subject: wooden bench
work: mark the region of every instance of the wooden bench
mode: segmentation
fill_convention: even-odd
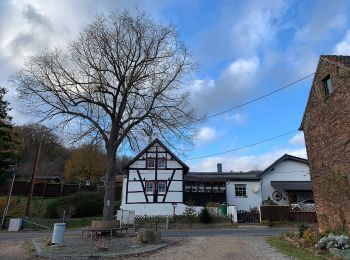
[[[127,227],[119,227],[120,223],[118,220],[95,220],[91,222],[91,227],[86,229],[82,230],[82,235],[83,237],[85,232],[90,233],[90,236],[92,240],[94,233],[96,238],[97,236],[97,234],[100,233],[109,233],[111,238],[112,238],[113,234],[119,231],[121,232],[121,235],[125,229],[125,233],[127,233],[128,229]]]
[[[122,235],[124,230],[126,234],[128,230],[128,228],[127,227],[123,227],[121,228],[90,228],[82,230],[82,235],[83,237],[85,232],[90,233],[90,237],[92,240],[94,234],[96,239],[97,238],[97,234],[100,233],[109,233],[111,238],[113,237],[113,233],[119,232],[119,230]]]

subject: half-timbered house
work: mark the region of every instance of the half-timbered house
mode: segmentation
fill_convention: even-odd
[[[285,154],[264,171],[234,172],[222,172],[222,164],[218,164],[217,172],[189,172],[189,167],[165,146],[160,140],[156,139],[127,164],[123,181],[121,209],[126,210],[134,210],[136,215],[164,215],[183,214],[189,201],[197,210],[210,204],[220,204],[225,202],[229,205],[235,205],[239,211],[247,211],[252,208],[259,207],[264,200],[272,199],[282,206],[303,199],[312,198],[312,191],[307,160]],[[289,199],[293,194],[294,200]],[[273,195],[278,193],[278,197]]]
[[[184,163],[158,139],[156,139],[151,143],[133,159],[131,160],[125,168],[126,172],[123,183],[123,188],[121,208],[124,210],[135,210],[137,215],[152,215],[181,214],[185,209],[183,192],[184,186],[183,182],[184,175],[188,173],[189,167]]]

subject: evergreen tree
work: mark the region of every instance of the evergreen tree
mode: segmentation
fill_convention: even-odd
[[[197,216],[197,214],[195,208],[193,207],[193,203],[191,200],[186,203],[187,205],[185,209],[184,215],[186,216],[186,220],[187,220],[190,226],[191,226],[194,221],[196,220]]]
[[[211,213],[207,207],[204,207],[201,211],[199,215],[199,218],[202,223],[207,224],[212,222],[213,220],[212,214]]]
[[[14,165],[16,156],[14,150],[14,143],[12,133],[11,117],[8,114],[9,111],[8,104],[4,99],[6,92],[5,88],[0,88],[0,183],[2,183],[11,176],[11,166]]]

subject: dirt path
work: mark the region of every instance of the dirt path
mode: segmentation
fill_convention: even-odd
[[[0,246],[0,260],[29,260],[36,259],[35,255],[33,251],[31,251],[31,246],[30,241],[1,241]]]
[[[266,243],[265,238],[261,237],[199,237],[195,238],[191,238],[174,247],[170,247],[166,249],[146,257],[141,257],[148,260],[152,259],[158,260],[173,260],[188,259],[192,260],[215,259],[221,259],[258,260],[279,260],[290,259],[285,256],[277,252]],[[134,260],[141,258],[131,258]]]

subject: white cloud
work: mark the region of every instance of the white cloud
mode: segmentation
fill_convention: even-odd
[[[197,143],[200,144],[207,143],[213,140],[217,137],[217,133],[215,129],[210,127],[203,127],[199,132],[198,136],[197,137]]]
[[[300,132],[296,134],[289,140],[289,144],[294,145],[305,144],[304,136],[303,132]]]
[[[236,113],[232,114],[226,114],[224,118],[227,122],[232,122],[238,124],[243,124],[245,122],[246,118],[242,113]]]
[[[248,96],[253,91],[258,78],[258,72],[260,65],[258,57],[254,57],[247,59],[240,59],[236,60],[223,70],[217,80],[209,79],[193,81],[190,91],[192,95],[192,102],[195,108],[202,112],[209,112],[219,108],[221,108],[239,101]]]
[[[231,171],[229,170],[238,171],[262,170],[268,167],[272,163],[284,154],[289,153],[287,154],[293,155],[298,157],[307,158],[306,151],[305,147],[304,149],[282,149],[274,151],[259,155],[232,156],[212,157],[204,159],[197,163],[190,163],[190,171],[216,171],[217,163],[223,163],[223,171]]]
[[[346,32],[345,36],[342,41],[341,41],[337,44],[336,45],[334,49],[334,54],[341,55],[350,55],[350,29]]]
[[[160,12],[170,1],[152,1],[152,3],[146,3],[140,0],[131,0],[127,1],[115,0],[106,0],[102,1],[88,0],[62,0],[58,1],[24,0],[19,1],[7,0],[0,0],[0,85],[7,87],[7,80],[10,75],[20,69],[27,57],[38,54],[42,50],[47,48],[64,47],[71,40],[77,36],[82,27],[91,21],[96,14],[113,11],[128,9],[132,12],[136,11],[135,7],[139,7],[141,11],[144,10],[156,19],[161,20]],[[12,108],[11,114],[15,123],[20,124],[27,122],[33,118],[18,110],[21,106],[17,101],[13,89],[9,89],[9,95],[6,97]]]

